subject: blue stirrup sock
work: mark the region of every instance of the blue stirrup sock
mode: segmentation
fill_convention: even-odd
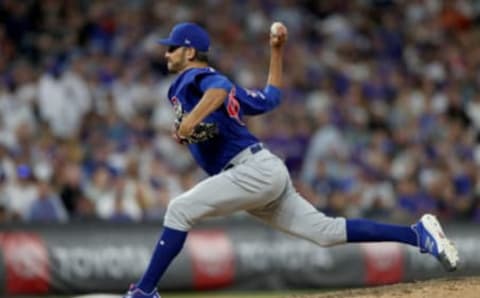
[[[137,283],[137,287],[146,293],[150,293],[156,288],[157,284],[172,261],[182,249],[186,239],[188,232],[176,230],[171,228],[165,227],[161,236],[157,243],[149,264],[141,280]],[[391,241],[404,243],[417,246],[417,235],[411,227],[378,223],[374,221],[363,219],[346,219],[347,242],[374,242]]]
[[[182,249],[186,239],[187,232],[173,229],[165,226],[162,235],[157,243],[149,264],[141,280],[136,284],[138,288],[147,293],[151,293],[156,287],[159,281],[172,261]]]
[[[347,219],[346,222],[347,238],[347,242],[381,242],[388,241],[399,242],[412,245],[413,246],[418,246],[418,241],[416,232],[409,226],[403,226],[379,223],[374,221],[363,219]]]

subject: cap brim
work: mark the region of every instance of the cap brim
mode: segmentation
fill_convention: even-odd
[[[167,38],[163,39],[159,39],[157,43],[162,45],[169,46],[180,46],[182,45],[177,42],[174,42],[173,40]]]

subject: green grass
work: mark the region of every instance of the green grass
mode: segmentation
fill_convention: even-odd
[[[288,297],[288,294],[265,294],[247,293],[225,294],[213,293],[204,292],[196,294],[174,294],[162,293],[161,296],[163,298],[205,298],[209,297],[218,298],[241,298],[239,297],[246,298],[284,298]],[[37,296],[19,297],[22,298],[61,298],[82,297],[81,296]],[[121,298],[121,294],[116,297]]]
[[[314,290],[306,291],[290,291],[268,292],[244,292],[240,291],[236,292],[224,292],[220,291],[210,292],[207,291],[203,292],[179,292],[161,293],[162,298],[224,298],[283,298],[292,297],[292,295],[310,294],[312,293],[319,292],[319,290],[313,291]],[[82,297],[82,295],[74,296],[41,296],[18,297],[19,298],[61,298]],[[121,297],[121,294],[116,297]]]

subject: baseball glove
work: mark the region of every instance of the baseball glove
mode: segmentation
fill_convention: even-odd
[[[182,137],[178,135],[178,130],[180,126],[181,122],[183,118],[186,114],[180,108],[176,108],[176,119],[174,125],[174,137],[179,143],[184,144],[190,144],[203,142],[210,139],[214,138],[218,133],[218,126],[214,123],[207,123],[203,122],[198,124],[194,129],[191,135],[187,137]]]

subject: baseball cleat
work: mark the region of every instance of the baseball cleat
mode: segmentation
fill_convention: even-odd
[[[127,293],[123,298],[161,298],[156,289],[151,292],[152,293],[145,293],[145,292],[138,288],[137,288],[135,284],[131,284]]]
[[[417,233],[418,239],[418,245],[421,253],[429,253],[438,259],[443,266],[448,271],[452,271],[456,270],[459,259],[457,248],[454,245],[445,235],[440,224],[436,218],[436,217],[430,214],[424,214],[416,224],[412,225],[412,229]]]

